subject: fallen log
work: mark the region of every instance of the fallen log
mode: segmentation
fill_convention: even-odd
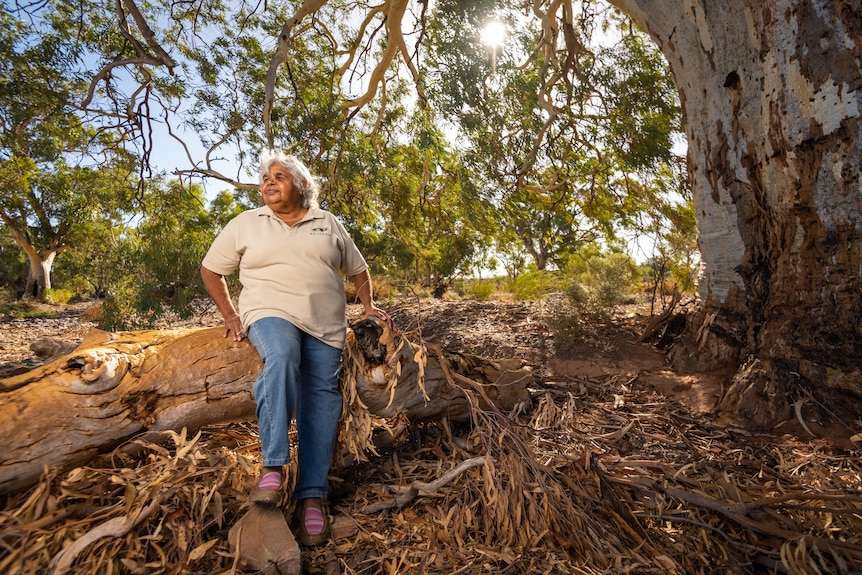
[[[222,338],[222,328],[195,329],[140,331],[110,333],[94,329],[75,350],[29,372],[0,380],[0,436],[4,437],[0,460],[0,494],[16,491],[35,483],[49,467],[64,469],[83,464],[96,455],[110,450],[133,438],[186,428],[191,433],[205,426],[254,419],[252,385],[262,366],[252,344]],[[500,362],[441,350],[429,354],[424,343],[412,344],[407,337],[367,318],[353,328],[345,352],[345,373],[351,374],[353,387],[344,386],[344,393],[355,394],[369,414],[383,418],[404,415],[411,419],[469,419],[471,406],[462,390],[453,383],[452,373],[479,386],[498,408],[508,410],[529,399],[530,371],[518,362]]]
[[[135,331],[115,333],[92,330],[76,350],[34,370],[0,381],[0,433],[4,438],[4,447],[0,456],[0,494],[30,486],[49,466],[65,468],[85,463],[97,454],[107,451],[143,433],[183,429],[196,430],[209,424],[250,419],[255,416],[251,386],[260,368],[260,361],[252,346],[245,342],[232,342],[221,337],[221,328],[193,330]]]

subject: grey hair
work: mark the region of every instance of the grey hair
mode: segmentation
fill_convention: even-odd
[[[313,175],[305,164],[295,156],[278,151],[270,150],[262,153],[260,158],[259,173],[260,184],[264,183],[263,179],[273,165],[277,163],[283,167],[292,175],[292,186],[302,194],[302,205],[306,208],[319,208],[318,199],[320,186],[318,178]]]

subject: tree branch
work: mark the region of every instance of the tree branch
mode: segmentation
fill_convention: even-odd
[[[293,30],[306,16],[319,10],[327,4],[327,0],[306,0],[289,21],[283,26],[278,38],[276,51],[271,62],[267,75],[263,116],[267,145],[271,150],[274,146],[274,136],[271,121],[271,113],[275,96],[275,89],[278,69],[281,64],[287,61],[288,51]]]
[[[433,482],[429,483],[416,481],[407,487],[390,486],[389,491],[397,493],[395,498],[367,505],[361,509],[362,513],[368,515],[394,507],[401,508],[410,503],[420,495],[430,495],[435,494],[443,487],[450,483],[465,471],[485,464],[485,456],[479,456],[464,461]]]
[[[91,103],[99,81],[106,78],[112,69],[130,64],[143,69],[143,65],[166,66],[170,74],[174,74],[173,69],[178,65],[173,59],[161,46],[156,39],[154,33],[147,23],[146,20],[133,0],[117,0],[117,13],[120,32],[133,46],[138,56],[137,58],[126,58],[108,63],[93,77],[88,88],[87,95],[82,104],[84,108]],[[126,16],[125,12],[129,13],[147,45],[157,56],[153,56],[146,53],[143,46],[138,42],[130,32],[126,23]]]

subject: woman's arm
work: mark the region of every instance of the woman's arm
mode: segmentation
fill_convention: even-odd
[[[377,317],[385,321],[391,330],[398,331],[393,321],[386,312],[375,305],[373,298],[373,291],[370,274],[366,269],[350,278],[356,289],[357,295],[365,310],[366,315]]]
[[[209,295],[223,316],[225,323],[225,327],[223,337],[227,337],[231,333],[233,341],[239,341],[243,339],[243,335],[244,329],[240,318],[235,308],[231,299],[226,280],[223,276],[201,265],[201,276],[205,287]]]

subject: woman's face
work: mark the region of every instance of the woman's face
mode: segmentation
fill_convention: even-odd
[[[290,172],[279,163],[274,163],[264,176],[260,187],[264,202],[269,207],[276,212],[281,212],[294,210],[302,206],[302,195],[299,191],[294,189],[293,182],[293,178]]]

